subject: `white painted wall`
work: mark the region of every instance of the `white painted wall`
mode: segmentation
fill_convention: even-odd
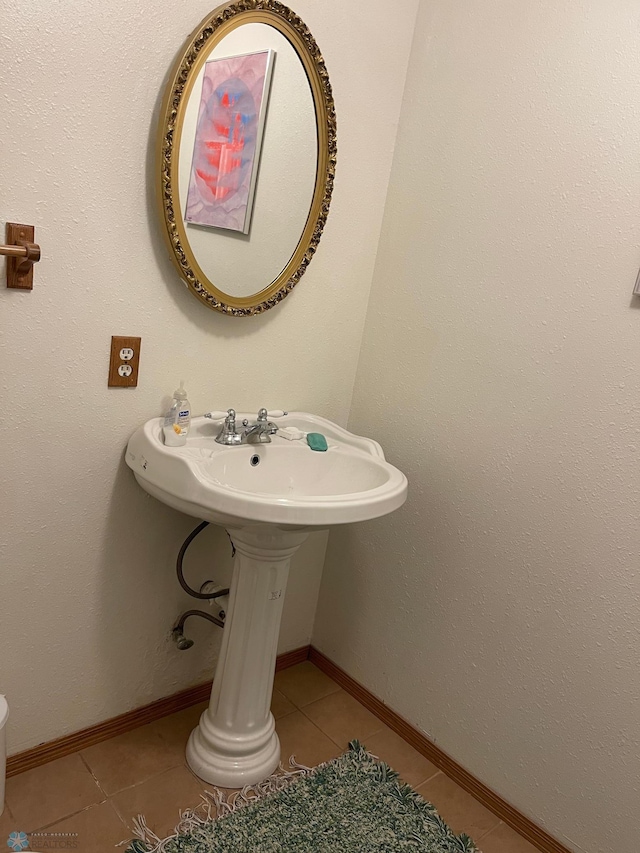
[[[410,479],[407,507],[382,521],[332,532],[313,643],[491,786],[572,848],[595,853],[636,849],[638,828],[640,727],[640,487],[640,310],[630,295],[640,259],[640,8],[635,0],[484,0],[421,0],[389,194],[349,426],[376,438]]]
[[[188,653],[176,653],[167,636],[177,613],[194,603],[180,592],[173,570],[176,550],[195,522],[145,496],[122,461],[126,440],[137,425],[158,413],[182,377],[195,410],[268,406],[307,409],[346,423],[386,191],[417,0],[400,0],[390,29],[383,0],[348,8],[339,0],[298,0],[296,7],[321,46],[333,81],[339,121],[339,169],[331,215],[318,253],[299,287],[280,307],[257,319],[232,319],[207,310],[179,284],[160,237],[151,190],[155,121],[165,76],[187,36],[214,4],[207,0],[161,4],[112,0],[93,6],[79,0],[21,3],[0,0],[1,39],[0,219],[34,224],[43,252],[32,294],[0,289],[0,384],[2,404],[0,551],[0,689],[10,701],[9,753],[92,724],[202,680],[211,674],[220,636],[206,625],[189,625],[198,644]],[[282,631],[281,651],[309,642],[325,539],[319,534],[301,551],[293,570]],[[140,384],[136,391],[106,388],[110,335],[142,335]],[[189,571],[195,584],[212,575],[228,578],[230,559],[225,535],[211,527],[197,544]],[[395,58],[389,67],[378,60],[385,52]]]

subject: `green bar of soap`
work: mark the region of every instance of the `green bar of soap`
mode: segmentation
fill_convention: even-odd
[[[310,448],[315,451],[327,451],[328,447],[326,439],[324,435],[317,433],[307,433],[307,442]]]

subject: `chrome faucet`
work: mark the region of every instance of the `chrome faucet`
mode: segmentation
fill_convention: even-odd
[[[258,418],[256,423],[252,425],[246,425],[244,433],[244,438],[247,443],[271,443],[271,436],[277,432],[278,426],[268,420],[268,414],[266,408],[261,408],[258,413]]]
[[[226,415],[222,426],[215,440],[219,444],[231,446],[247,443],[271,443],[271,436],[277,432],[279,426],[268,420],[268,413],[265,408],[261,408],[258,413],[257,422],[251,425],[246,419],[241,423],[245,428],[243,432],[238,432],[236,428],[236,413],[234,409],[229,409]],[[222,417],[222,413],[210,412],[204,416],[215,419]]]
[[[242,443],[243,436],[236,431],[236,412],[231,407],[228,411],[223,423],[222,427],[215,440],[218,443],[224,445],[238,445]]]

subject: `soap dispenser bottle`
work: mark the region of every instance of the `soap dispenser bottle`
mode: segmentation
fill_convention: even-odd
[[[191,408],[184,387],[184,382],[181,380],[180,387],[174,393],[172,403],[165,416],[163,429],[165,445],[175,447],[184,445],[189,431],[191,418]]]

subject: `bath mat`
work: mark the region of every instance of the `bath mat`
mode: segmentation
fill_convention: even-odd
[[[272,776],[264,782],[231,794],[229,798],[217,789],[207,794],[207,801],[194,811],[184,812],[175,834],[164,840],[157,838],[139,817],[136,823],[137,838],[129,846],[126,853],[479,853],[473,842],[467,835],[456,836],[439,816],[434,806],[424,800],[409,786],[401,782],[396,772],[372,755],[358,741],[352,741],[346,754],[315,768],[306,768],[291,761],[290,771]]]

